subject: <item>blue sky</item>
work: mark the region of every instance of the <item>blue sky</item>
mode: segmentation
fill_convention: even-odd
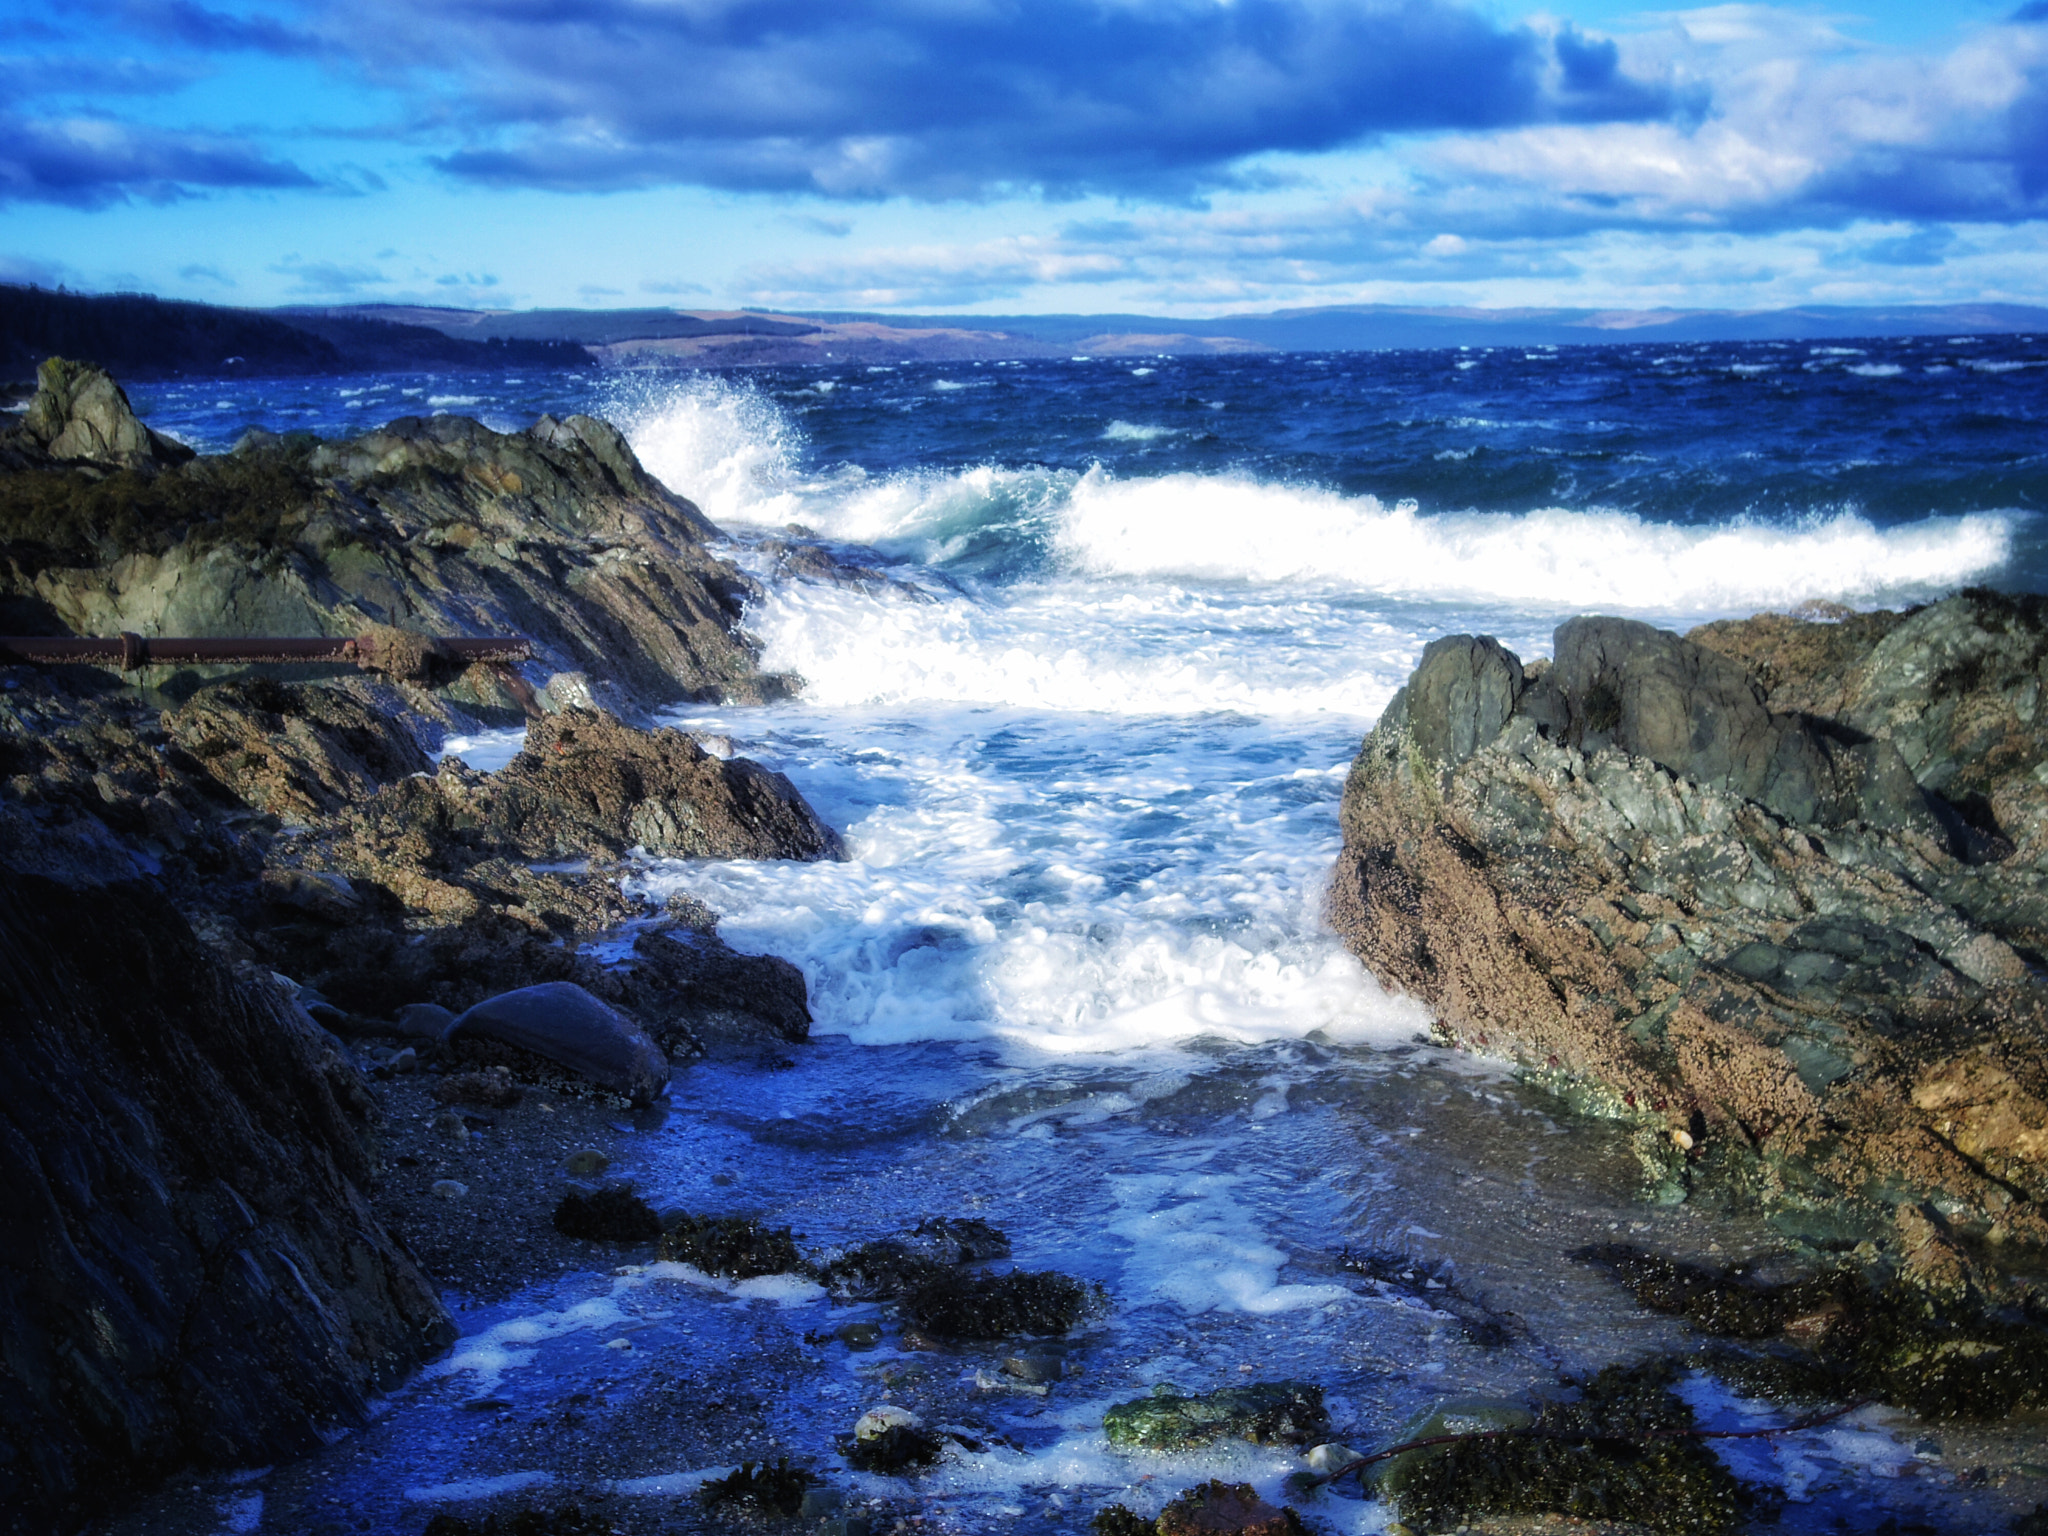
[[[646,305],[1186,314],[1352,302],[1627,307],[2048,299],[2048,0],[1645,9],[1603,0],[1545,8],[1423,0],[72,0],[18,17],[0,41],[0,278],[255,305],[395,301],[502,307]]]

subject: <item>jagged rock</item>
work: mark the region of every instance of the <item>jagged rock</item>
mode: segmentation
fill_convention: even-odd
[[[149,429],[137,418],[122,388],[102,368],[52,357],[38,367],[37,389],[18,429],[30,443],[53,459],[148,470],[193,459],[194,451]]]
[[[636,846],[658,856],[819,859],[845,857],[837,834],[823,824],[786,778],[747,759],[711,758],[689,735],[671,729],[640,731],[601,711],[569,708],[533,723],[521,752],[491,780],[484,835],[534,858],[600,853],[617,856]]]
[[[761,674],[753,644],[737,628],[752,582],[708,547],[719,534],[694,506],[650,477],[612,426],[582,415],[505,435],[462,417],[403,418],[357,438],[329,442],[253,431],[230,454],[193,457],[137,423],[103,373],[84,395],[48,390],[0,450],[0,602],[33,608],[49,626],[80,634],[361,635],[382,624],[425,635],[524,634],[539,648],[527,682],[580,671],[595,679],[610,706],[642,710],[686,698],[751,702],[786,694],[789,680]],[[523,703],[498,674],[478,666],[445,688],[464,707],[519,713]],[[58,457],[89,437],[115,455],[108,464]]]
[[[1494,642],[1460,636],[1435,643],[1366,742],[1348,780],[1330,912],[1342,935],[1376,974],[1432,1004],[1444,1039],[1514,1061],[1582,1106],[1639,1121],[1646,1173],[1675,1199],[1701,1157],[1732,1158],[1784,1218],[1891,1231],[1884,1203],[1934,1199],[1968,1235],[2048,1240],[2048,1015],[2027,966],[2048,938],[2047,793],[2033,773],[2048,757],[2048,717],[2038,712],[2048,634],[2039,606],[1977,593],[1905,617],[1872,615],[1838,625],[1773,617],[1704,629],[1688,640],[1624,620],[1576,619],[1558,629],[1555,661],[1528,667]]]
[[[0,1349],[8,1363],[0,1425],[0,1529],[27,1534],[74,1528],[106,1503],[181,1467],[249,1464],[312,1450],[455,1333],[433,1290],[369,1207],[363,1192],[373,1171],[362,1136],[374,1109],[359,1074],[279,986],[232,975],[153,889],[137,883],[83,889],[5,870],[0,874],[0,1220]]]
[[[627,1094],[635,1103],[649,1102],[667,1088],[670,1070],[668,1058],[637,1024],[582,988],[570,982],[548,982],[505,993],[476,1004],[456,1019],[443,1038],[450,1043],[471,1036],[498,1041],[542,1056],[611,1091]]]
[[[732,949],[715,932],[676,925],[644,932],[635,938],[630,994],[642,1015],[664,1021],[656,1030],[682,1026],[698,1041],[713,1048],[752,1047],[769,1042],[798,1044],[808,1039],[811,1022],[806,982],[799,968],[779,957],[746,955]]]
[[[1292,1509],[1266,1504],[1250,1485],[1212,1481],[1186,1490],[1166,1505],[1154,1526],[1159,1536],[1306,1536],[1306,1528]]]
[[[171,742],[201,764],[209,775],[238,800],[289,825],[304,826],[343,805],[365,801],[383,785],[432,768],[416,739],[396,720],[337,687],[286,684],[260,677],[205,687],[163,717],[162,725]]]

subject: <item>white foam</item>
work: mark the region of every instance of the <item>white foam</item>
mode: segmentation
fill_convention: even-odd
[[[1112,419],[1101,435],[1103,440],[1121,442],[1150,442],[1179,435],[1181,429],[1163,426],[1132,423],[1119,419]]]
[[[759,1276],[737,1281],[707,1273],[687,1264],[673,1261],[661,1261],[645,1266],[631,1266],[627,1273],[634,1277],[650,1280],[673,1280],[749,1300],[767,1300],[786,1308],[812,1305],[825,1299],[827,1292],[821,1285],[795,1274],[778,1274]]]
[[[404,1497],[413,1502],[442,1502],[483,1499],[514,1492],[552,1485],[555,1480],[551,1473],[533,1470],[486,1477],[452,1481],[442,1484],[407,1488]]]
[[[1343,1285],[1282,1283],[1278,1277],[1288,1255],[1270,1242],[1233,1191],[1245,1181],[1241,1176],[1198,1171],[1186,1174],[1136,1174],[1111,1177],[1110,1183],[1117,1208],[1104,1229],[1133,1245],[1117,1295],[1126,1306],[1166,1300],[1190,1314],[1229,1310],[1259,1316],[1356,1302],[1356,1294]]]
[[[1845,371],[1853,375],[1872,378],[1885,378],[1899,376],[1905,371],[1901,365],[1886,363],[1852,364]]]
[[[447,737],[431,756],[437,762],[448,757],[457,757],[468,767],[484,772],[494,772],[508,765],[523,748],[526,736],[524,726],[483,730],[472,734]]]
[[[923,602],[901,595],[791,582],[749,610],[749,627],[764,643],[764,666],[802,676],[807,700],[827,707],[941,701],[1126,714],[1200,713],[1229,710],[1263,715],[1350,714],[1363,721],[1378,714],[1413,664],[1413,650],[1388,624],[1362,617],[1337,594],[1273,590],[1217,595],[1177,585],[1124,585],[1062,580],[1011,588],[988,602],[949,592]]]
[[[473,406],[480,403],[483,397],[474,395],[450,394],[428,396],[427,405],[438,407],[463,406]]]
[[[612,1328],[627,1321],[628,1315],[616,1299],[621,1291],[637,1284],[634,1280],[615,1281],[610,1295],[590,1298],[570,1306],[514,1317],[458,1341],[448,1357],[429,1366],[423,1374],[430,1379],[465,1373],[475,1377],[474,1389],[484,1393],[495,1387],[505,1372],[531,1364],[540,1346],[570,1334]]]
[[[1524,514],[1420,514],[1415,505],[1227,476],[1180,474],[1125,480],[1095,469],[1075,483],[1060,521],[1058,547],[1075,568],[1099,576],[1161,576],[1269,582],[1324,581],[1377,595],[1639,611],[1746,611],[1821,597],[1853,602],[1942,589],[2001,566],[2010,554],[2016,512],[1930,518],[1882,530],[1850,512],[1794,524],[1736,521],[1693,527],[1651,522],[1629,513],[1554,509]]]

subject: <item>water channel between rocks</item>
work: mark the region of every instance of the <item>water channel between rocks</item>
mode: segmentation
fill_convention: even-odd
[[[1066,1374],[1039,1394],[1000,1373],[1015,1344],[910,1350],[883,1306],[834,1304],[799,1277],[717,1282],[641,1250],[589,1245],[587,1265],[498,1301],[453,1299],[464,1339],[388,1401],[373,1425],[307,1462],[234,1481],[179,1485],[121,1530],[417,1531],[440,1508],[479,1512],[519,1498],[586,1505],[625,1531],[728,1529],[733,1516],[702,1508],[698,1485],[744,1461],[788,1456],[874,1509],[875,1530],[915,1516],[926,1531],[1078,1531],[1110,1501],[1146,1511],[1211,1475],[1251,1483],[1340,1532],[1384,1530],[1389,1509],[1343,1492],[1303,1501],[1281,1487],[1299,1452],[1232,1442],[1174,1455],[1111,1449],[1100,1428],[1105,1408],[1165,1383],[1192,1390],[1291,1377],[1323,1386],[1341,1440],[1373,1449],[1440,1398],[1556,1391],[1560,1377],[1683,1345],[1685,1335],[1566,1254],[1615,1238],[1713,1261],[1772,1249],[1771,1233],[1727,1213],[1644,1203],[1641,1168],[1622,1130],[1576,1119],[1497,1068],[1426,1045],[1424,1011],[1378,989],[1316,919],[1344,768],[1364,721],[1233,716],[1082,717],[998,709],[851,710],[796,706],[676,718],[790,773],[851,842],[848,864],[647,864],[628,881],[652,897],[688,890],[723,912],[727,938],[803,964],[820,1024],[814,1042],[778,1059],[679,1070],[668,1105],[625,1119],[614,1169],[656,1204],[791,1225],[813,1252],[896,1232],[934,1215],[979,1217],[1009,1233],[1017,1268],[1059,1270],[1103,1285],[1111,1307],[1061,1346]],[[1972,1529],[1956,1468],[2027,1460],[2025,1426],[1960,1434],[1868,1409],[1819,1433],[1730,1445],[1738,1471],[1790,1494],[1782,1529],[1857,1529],[1939,1508],[1938,1529]],[[888,1401],[978,1443],[908,1480],[848,1472],[838,1444],[863,1410]],[[1690,1390],[1707,1423],[1772,1422],[1700,1379]],[[852,1349],[836,1332],[869,1318],[885,1324],[880,1347]],[[489,736],[455,745],[488,767],[515,743]],[[534,1135],[516,1115],[482,1136]],[[462,1177],[464,1152],[432,1172]]]

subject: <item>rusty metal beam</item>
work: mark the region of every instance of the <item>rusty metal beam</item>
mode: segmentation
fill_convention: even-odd
[[[126,632],[114,638],[56,637],[0,637],[0,664],[112,664],[127,672],[152,664],[345,663],[376,665],[378,645],[375,638],[148,638]],[[443,639],[420,636],[417,640],[453,662],[491,664],[525,660],[534,654],[530,640],[517,636],[470,639]]]

